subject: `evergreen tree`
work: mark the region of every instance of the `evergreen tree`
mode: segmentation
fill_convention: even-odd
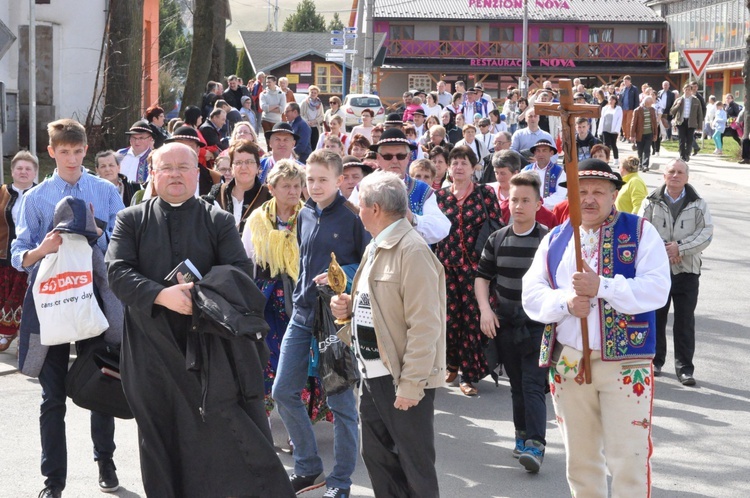
[[[344,25],[342,21],[339,16],[338,12],[336,12],[333,17],[329,23],[328,27],[328,31],[338,30],[342,30],[344,29]]]
[[[175,0],[160,0],[159,27],[159,55],[160,59],[164,65],[172,65],[175,75],[184,80],[187,72],[191,51],[191,42],[185,31],[185,27],[180,10],[179,6]]]
[[[248,82],[250,79],[254,78],[255,74],[246,51],[243,49],[240,55],[236,70],[236,75],[243,79],[244,82]]]
[[[326,32],[326,26],[324,17],[316,12],[315,3],[311,0],[302,0],[297,6],[296,12],[290,15],[284,20],[283,31],[292,32]]]
[[[225,41],[225,61],[224,66],[228,76],[238,65],[238,52],[237,47],[234,46],[232,42],[227,39]]]

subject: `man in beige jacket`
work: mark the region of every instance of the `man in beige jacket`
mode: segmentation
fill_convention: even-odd
[[[340,319],[352,317],[351,336],[362,377],[360,405],[362,453],[376,496],[414,497],[440,497],[435,465],[434,424],[435,389],[442,384],[445,373],[446,300],[444,269],[427,244],[406,219],[408,202],[404,182],[393,173],[377,172],[365,178],[359,186],[360,217],[366,229],[373,237],[353,282],[352,295],[342,294],[331,299],[333,315]]]

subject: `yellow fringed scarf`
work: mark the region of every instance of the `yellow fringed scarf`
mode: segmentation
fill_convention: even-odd
[[[280,230],[276,228],[276,198],[265,203],[258,209],[253,211],[248,221],[248,226],[251,232],[251,239],[255,252],[255,260],[260,267],[269,269],[271,278],[284,273],[288,274],[295,283],[299,275],[299,249],[297,239],[297,217],[304,204],[301,200],[296,207],[294,213],[288,220],[289,230]]]

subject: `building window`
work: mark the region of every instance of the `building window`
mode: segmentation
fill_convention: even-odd
[[[414,25],[390,25],[389,32],[389,36],[390,40],[414,40]]]
[[[564,32],[562,28],[548,28],[542,27],[539,31],[539,57],[548,57],[552,51],[552,45],[554,44],[563,42],[563,34]]]
[[[642,44],[646,44],[661,43],[662,38],[660,29],[638,29],[638,42]]]
[[[341,67],[335,64],[317,63],[315,65],[315,85],[319,87],[322,94],[342,94],[342,74]]]
[[[600,54],[600,43],[612,43],[613,39],[613,28],[590,28],[589,32],[588,51],[589,57],[598,57]]]
[[[490,27],[490,41],[497,42],[511,42],[515,41],[514,27]]]
[[[429,92],[432,87],[432,80],[428,74],[408,74],[408,90],[419,90]]]
[[[439,31],[439,39],[442,41],[464,41],[464,26],[440,26]]]

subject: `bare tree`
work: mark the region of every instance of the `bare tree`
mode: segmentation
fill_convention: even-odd
[[[105,144],[112,149],[124,144],[124,132],[141,116],[142,74],[142,65],[133,61],[142,61],[143,25],[143,0],[130,0],[125,2],[110,2],[109,28],[105,69],[105,103],[102,116],[102,125]]]
[[[208,80],[212,57],[214,18],[214,6],[212,0],[195,0],[195,4],[193,20],[193,36],[192,49],[181,107],[181,113],[189,105],[200,106],[203,91]]]

